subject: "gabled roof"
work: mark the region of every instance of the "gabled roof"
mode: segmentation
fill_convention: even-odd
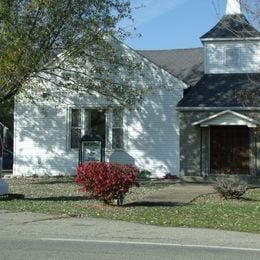
[[[233,111],[229,110],[225,110],[225,111],[220,112],[203,119],[195,122],[191,125],[196,126],[198,125],[202,127],[207,127],[213,125],[223,125],[221,126],[228,125],[244,125],[250,127],[255,127],[259,125],[259,122],[249,117]]]
[[[258,74],[205,74],[199,82],[195,86],[191,87],[187,94],[183,98],[179,103],[177,107],[247,107],[260,107],[260,73]]]
[[[144,50],[136,51],[151,61],[167,71],[178,78],[185,82],[189,85],[195,85],[198,81],[203,75],[203,48],[193,48],[189,49],[164,50]]]
[[[227,15],[223,16],[221,20],[217,23],[217,25],[213,27],[210,31],[205,34],[200,38],[202,41],[208,39],[212,39],[239,38],[259,38],[260,36],[260,32],[254,28],[243,14],[235,14],[233,15]]]

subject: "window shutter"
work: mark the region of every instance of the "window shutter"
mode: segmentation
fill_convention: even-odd
[[[116,108],[114,109],[113,110],[113,114],[112,133],[112,149],[119,150],[124,149],[124,133],[123,124],[124,112],[123,108]]]

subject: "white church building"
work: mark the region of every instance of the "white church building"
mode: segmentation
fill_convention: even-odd
[[[241,11],[239,0],[228,0],[226,12],[219,24],[202,37],[203,47],[183,50],[135,51],[122,44],[122,48],[141,64],[141,68],[131,80],[131,84],[141,87],[148,86],[152,90],[147,93],[142,104],[131,109],[127,109],[97,94],[92,96],[70,92],[61,104],[50,100],[44,100],[35,104],[27,100],[19,99],[15,102],[14,119],[14,157],[13,174],[28,176],[35,174],[40,175],[70,175],[75,173],[75,169],[79,161],[79,139],[85,135],[91,133],[101,136],[102,140],[102,160],[110,162],[129,163],[133,164],[142,170],[150,171],[154,177],[162,177],[168,173],[175,175],[195,175],[203,176],[210,174],[210,163],[214,162],[219,171],[223,169],[209,155],[207,143],[202,142],[202,137],[210,139],[210,127],[205,130],[203,122],[210,122],[214,126],[213,118],[223,119],[222,115],[229,115],[230,120],[230,126],[241,119],[241,126],[254,125],[254,130],[258,130],[260,117],[253,114],[258,108],[250,113],[245,112],[240,104],[234,105],[231,99],[224,104],[221,99],[212,101],[212,106],[208,104],[216,92],[210,93],[210,80],[206,82],[205,93],[202,84],[205,79],[222,75],[221,80],[232,74],[232,80],[253,73],[258,81],[260,69],[260,33],[250,25]],[[224,31],[229,29],[221,21],[227,21],[230,26],[243,26],[247,29],[252,30],[253,35],[227,35]],[[258,163],[257,153],[253,153],[251,148],[248,157],[247,166]],[[253,130],[248,132],[245,138],[245,145],[252,147],[259,144],[252,143]],[[239,23],[232,22],[235,17],[243,18]],[[258,169],[254,169],[247,172],[257,175]],[[225,114],[227,110],[232,110],[231,114]],[[259,81],[253,85],[259,87]],[[229,57],[225,62],[223,57]],[[240,60],[236,63],[236,56]],[[253,107],[244,109],[248,111]],[[200,101],[202,95],[204,99]]]

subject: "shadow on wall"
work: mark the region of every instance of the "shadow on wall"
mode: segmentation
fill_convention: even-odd
[[[14,168],[15,174],[26,175],[37,174],[41,175],[46,174],[51,175],[70,174],[75,172],[75,167],[78,162],[78,149],[68,151],[67,146],[67,136],[66,113],[66,107],[62,107],[58,108],[49,106],[25,105],[20,104],[19,108],[16,112],[15,125],[16,130],[15,133],[15,157],[14,159],[15,163]]]
[[[136,158],[136,162],[137,166],[143,169],[151,171],[159,177],[166,173],[178,174],[179,166],[179,139],[178,122],[175,107],[178,99],[177,92],[168,90],[156,90],[145,99],[142,105],[139,109],[134,110],[129,113],[127,124],[128,126],[128,132],[127,145],[130,156]]]
[[[136,165],[135,157],[134,159],[131,155],[124,151],[116,151],[112,153],[109,157],[109,161],[112,162],[121,163],[125,163],[127,162],[129,164]]]

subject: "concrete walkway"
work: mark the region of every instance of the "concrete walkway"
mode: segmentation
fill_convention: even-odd
[[[154,193],[144,197],[142,199],[130,204],[137,205],[152,205],[150,206],[159,205],[166,206],[177,205],[181,205],[189,203],[193,200],[200,196],[202,196],[208,194],[215,193],[216,191],[214,189],[212,184],[203,184],[178,183],[171,185],[155,192]]]

